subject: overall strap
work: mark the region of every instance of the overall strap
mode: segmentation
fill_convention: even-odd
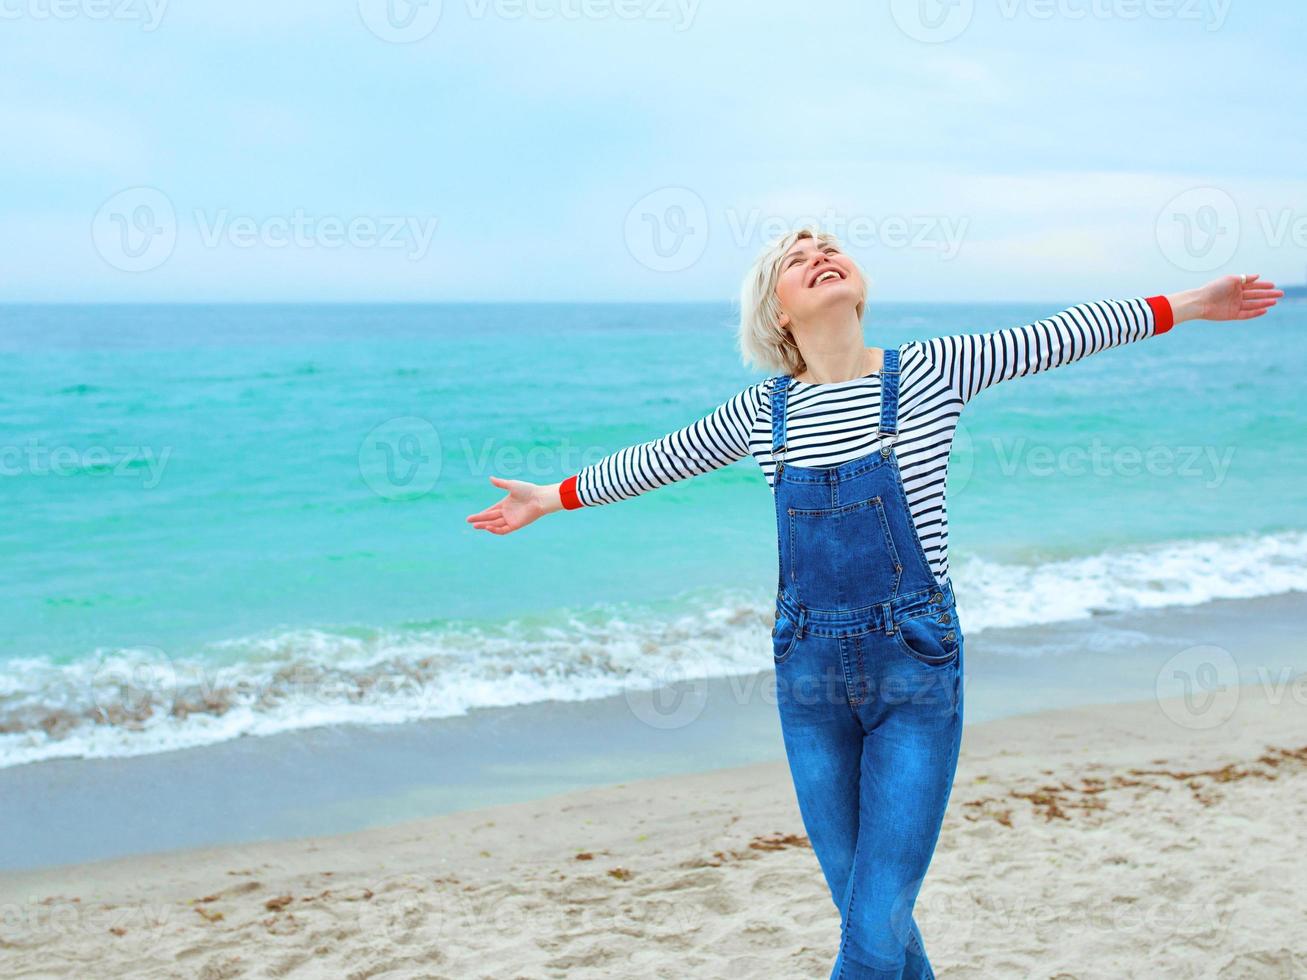
[[[772,430],[773,435],[772,448],[773,459],[779,462],[783,460],[786,447],[786,409],[788,390],[791,379],[788,375],[773,377],[771,388]]]
[[[897,434],[899,382],[899,362],[900,352],[898,348],[885,348],[883,358],[884,362],[881,373],[881,401],[879,435],[883,442],[882,454],[889,455],[889,444]]]

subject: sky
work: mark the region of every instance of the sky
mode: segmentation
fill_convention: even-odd
[[[773,235],[809,222],[836,234],[867,273],[873,298],[895,301],[1085,300],[1175,292],[1230,272],[1256,272],[1281,284],[1307,280],[1307,10],[1299,0],[835,0],[818,4],[715,0],[0,0],[0,302],[279,301],[734,301],[749,263]]]

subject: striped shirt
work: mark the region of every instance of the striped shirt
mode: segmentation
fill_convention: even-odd
[[[942,583],[948,574],[948,531],[945,490],[949,452],[962,408],[978,393],[995,384],[1073,362],[1096,352],[1166,332],[1173,324],[1173,313],[1164,296],[1083,303],[1031,324],[988,332],[939,337],[900,345],[899,431],[894,443],[912,519],[935,578]],[[719,468],[752,454],[773,487],[771,378],[747,387],[703,417],[660,438],[621,449],[571,475],[560,485],[560,497],[566,510],[615,502]],[[866,455],[879,447],[880,372],[849,380],[829,383],[793,382],[788,398],[786,463],[806,467],[830,467]]]

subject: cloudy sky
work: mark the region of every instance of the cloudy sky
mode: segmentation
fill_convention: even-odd
[[[1225,272],[1257,271],[1282,283],[1307,277],[1307,8],[1288,0],[836,0],[807,5],[730,0],[277,0],[0,0],[0,264],[0,301],[455,300],[733,300],[746,265],[771,234],[809,220],[839,234],[870,275],[874,296],[889,300],[1077,300],[1176,291]]]

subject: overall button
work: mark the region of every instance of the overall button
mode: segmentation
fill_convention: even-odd
[[[936,602],[940,602],[944,599],[941,592],[937,592],[932,596],[932,601]]]
[[[947,612],[943,612],[938,619],[939,623],[948,624],[951,620],[950,614]]]

